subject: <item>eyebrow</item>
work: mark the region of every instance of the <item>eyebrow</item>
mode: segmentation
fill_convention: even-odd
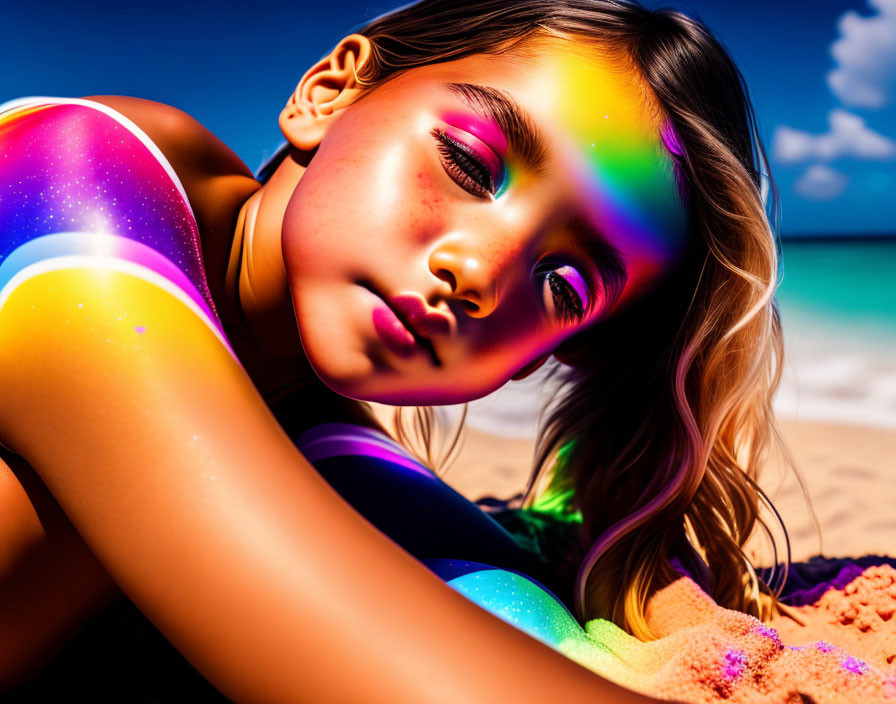
[[[491,87],[461,82],[451,82],[446,84],[447,88],[483,117],[492,120],[498,124],[514,151],[518,153],[524,165],[538,176],[544,175],[547,152],[545,140],[529,114],[508,93]]]

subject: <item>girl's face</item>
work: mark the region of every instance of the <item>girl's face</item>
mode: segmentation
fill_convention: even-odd
[[[521,369],[653,285],[672,266],[686,244],[687,224],[658,109],[632,70],[557,39],[528,54],[478,55],[408,71],[349,106],[329,128],[290,200],[282,229],[284,257],[301,339],[311,366],[332,390],[349,397],[399,405],[445,404],[469,401],[497,389]]]

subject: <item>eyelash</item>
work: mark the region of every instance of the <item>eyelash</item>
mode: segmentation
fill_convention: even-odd
[[[475,196],[490,199],[494,197],[495,187],[489,170],[475,157],[470,149],[435,127],[430,133],[436,138],[437,148],[443,159],[444,166],[453,180],[462,188]],[[580,323],[590,310],[590,301],[594,299],[591,285],[587,284],[589,305],[584,305],[574,287],[561,275],[556,270],[569,264],[556,264],[554,268],[547,271],[536,271],[550,287],[554,303],[562,323]],[[581,277],[587,281],[587,277]]]
[[[470,148],[435,127],[431,132],[437,141],[437,148],[443,158],[443,163],[451,178],[457,182],[463,189],[476,196],[489,199],[493,198],[496,188],[490,172],[472,152]]]
[[[555,308],[561,323],[568,324],[581,323],[590,311],[594,295],[591,284],[586,276],[582,276],[580,271],[577,267],[564,263],[548,262],[550,268],[536,267],[535,274],[543,277],[543,283],[547,283],[550,289]],[[576,271],[586,283],[587,291],[587,302],[582,301],[577,291],[565,277],[558,273],[558,269],[568,267]]]

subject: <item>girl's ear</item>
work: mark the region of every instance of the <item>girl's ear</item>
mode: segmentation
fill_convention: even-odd
[[[543,365],[550,355],[549,353],[537,358],[522,368],[510,378],[515,381],[526,378]]]
[[[584,346],[578,338],[574,336],[560,345],[554,350],[553,355],[559,362],[568,366],[575,367],[579,367],[584,365],[586,361],[586,352]]]
[[[369,38],[359,34],[352,34],[342,39],[333,51],[309,69],[303,76],[279,118],[279,125],[288,142],[301,151],[311,151],[317,147],[328,129],[343,109],[352,103],[362,91],[357,79],[358,70],[368,61],[371,51]]]

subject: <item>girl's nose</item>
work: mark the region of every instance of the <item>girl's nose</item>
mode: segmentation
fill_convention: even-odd
[[[428,264],[430,271],[438,278],[450,285],[453,299],[462,301],[464,308],[471,317],[478,318],[486,317],[493,312],[498,302],[498,262],[491,261],[485,252],[466,236],[456,234],[447,236],[438,242],[430,254]]]

